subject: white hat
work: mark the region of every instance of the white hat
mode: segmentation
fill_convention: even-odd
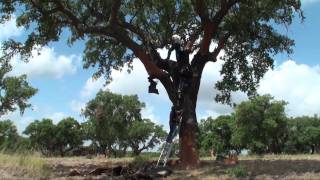
[[[174,43],[181,44],[182,42],[181,41],[181,37],[180,36],[175,34],[175,35],[172,36],[172,40]]]

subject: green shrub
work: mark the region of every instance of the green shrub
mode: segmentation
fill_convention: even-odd
[[[247,171],[245,167],[241,165],[237,166],[233,168],[226,170],[226,173],[231,176],[239,177],[243,177],[247,176]]]

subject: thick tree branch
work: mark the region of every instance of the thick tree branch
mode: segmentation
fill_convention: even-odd
[[[212,21],[215,27],[218,27],[222,21],[222,20],[227,14],[231,7],[235,5],[237,3],[241,1],[242,0],[230,0],[228,1],[222,1],[221,7],[220,11],[217,12],[213,18]]]
[[[58,10],[65,14],[71,21],[72,25],[77,28],[78,28],[78,27],[81,23],[79,19],[74,15],[72,11],[66,8],[61,2],[62,1],[53,1],[54,4],[56,4]]]
[[[158,67],[157,67],[155,63],[151,61],[151,57],[152,58],[148,53],[147,55],[146,50],[139,45],[130,38],[125,30],[120,27],[114,26],[114,31],[112,37],[116,38],[119,42],[123,44],[133,51],[133,52],[140,60],[144,65],[149,75],[158,78],[164,76],[166,73],[163,71]]]
[[[214,51],[209,54],[208,61],[212,61],[213,62],[217,61],[217,57],[221,51],[225,46],[225,44],[230,36],[230,33],[226,33],[225,35],[221,36],[221,38],[220,38],[217,46],[214,50]]]
[[[82,33],[97,34],[113,37],[133,51],[133,52],[140,60],[144,65],[149,75],[151,75],[155,77],[160,77],[166,74],[151,61],[151,58],[142,47],[132,40],[128,35],[125,29],[113,24],[118,22],[120,21],[116,21],[117,17],[117,13],[119,10],[121,3],[121,1],[114,1],[114,5],[113,5],[111,14],[109,19],[112,23],[113,25],[108,25],[104,27],[92,27],[88,28],[86,25],[82,24],[80,20],[69,10],[59,1],[55,1],[55,5],[56,4],[58,9],[63,13],[70,19],[72,24],[78,31]]]
[[[196,0],[194,3],[194,8],[196,12],[199,16],[201,20],[202,28],[204,34],[203,37],[202,42],[201,40],[200,51],[201,55],[206,55],[207,52],[209,52],[209,47],[211,39],[213,34],[211,30],[213,25],[209,17],[208,10],[206,7],[204,0]]]
[[[214,16],[211,21],[207,16],[207,10],[206,10],[204,2],[202,0],[198,0],[195,7],[197,13],[199,14],[203,28],[203,32],[204,34],[201,43],[200,47],[200,51],[199,51],[202,56],[206,56],[209,52],[209,46],[210,46],[213,35],[217,32],[219,26],[223,19],[227,14],[230,8],[234,5],[240,1],[241,0],[233,0],[225,1],[227,0],[221,1],[221,8]]]
[[[174,88],[173,83],[169,75],[165,76],[160,77],[162,78],[158,78],[164,87],[166,91],[171,102],[176,102],[176,97]]]
[[[145,43],[151,43],[151,39],[147,36],[145,31],[144,31],[138,27],[133,25],[133,24],[121,21],[118,21],[119,26],[123,27],[123,28],[128,30],[135,34]]]
[[[122,0],[114,0],[113,3],[113,5],[111,9],[111,13],[110,15],[109,22],[112,23],[116,22],[116,20],[118,17],[117,15],[119,10],[122,3]]]
[[[55,8],[66,16],[67,20],[66,22],[62,21],[60,22],[64,23],[69,24],[75,28],[78,32],[78,33],[83,34],[87,33],[88,34],[94,34],[103,35],[112,36],[112,35],[114,31],[112,26],[111,25],[103,26],[90,26],[90,27],[83,22],[75,15],[74,15],[72,11],[68,9],[59,1],[54,1],[57,7]]]
[[[110,25],[100,26],[88,26],[78,18],[75,14],[59,1],[54,1],[56,6],[55,10],[62,12],[66,17],[66,23],[71,24],[71,26],[75,27],[78,32],[82,34],[86,33],[89,34],[103,35],[115,38],[119,42],[131,49],[135,55],[144,65],[149,75],[153,77],[158,78],[165,88],[171,101],[174,101],[175,97],[172,82],[168,74],[172,69],[175,63],[174,61],[162,59],[157,51],[153,50],[155,52],[149,52],[130,38],[127,31],[128,30],[134,33],[141,38],[144,44],[152,44],[151,40],[147,36],[145,32],[139,28],[133,25],[126,22],[122,22],[118,19],[117,15],[121,5],[121,1],[114,1],[109,19]],[[167,71],[168,73],[164,72],[163,70]]]
[[[201,20],[202,23],[205,23],[210,21],[209,17],[208,10],[206,7],[204,0],[195,0],[194,2],[193,0],[193,5],[196,12],[199,16]]]

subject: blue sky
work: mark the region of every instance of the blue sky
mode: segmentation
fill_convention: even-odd
[[[10,119],[15,122],[20,133],[31,122],[36,119],[51,118],[56,122],[65,117],[71,116],[82,122],[86,120],[80,116],[80,111],[84,106],[87,101],[93,98],[99,89],[108,89],[113,92],[125,94],[138,94],[140,100],[146,103],[146,108],[142,111],[143,116],[163,125],[168,128],[168,118],[169,110],[171,105],[162,87],[159,85],[160,95],[147,94],[148,85],[147,75],[141,63],[137,60],[134,61],[134,69],[131,75],[127,74],[125,70],[121,72],[112,72],[114,80],[108,86],[103,87],[104,82],[103,78],[93,81],[91,77],[95,69],[83,69],[81,58],[84,45],[80,41],[71,47],[66,46],[66,40],[67,32],[62,37],[60,42],[53,43],[43,49],[41,56],[35,55],[28,64],[22,62],[17,58],[13,58],[12,63],[14,69],[11,75],[27,74],[30,84],[40,90],[30,101],[34,107],[26,111],[24,115],[20,116],[19,112],[14,112],[4,116],[0,119]],[[282,99],[289,102],[286,111],[289,116],[311,115],[320,114],[320,57],[319,53],[320,35],[320,1],[316,0],[303,0],[303,7],[306,18],[302,25],[297,18],[285,33],[295,40],[294,54],[289,56],[285,54],[280,54],[275,57],[276,63],[275,69],[267,73],[261,83],[258,91],[262,94],[268,93],[276,97],[276,99]],[[208,64],[204,71],[197,107],[198,119],[210,116],[214,117],[232,112],[231,108],[225,105],[215,103],[213,99],[216,92],[213,88],[215,81],[220,78],[218,71],[221,65],[221,61],[214,64]],[[26,33],[24,29],[18,28],[15,25],[14,19],[11,21],[0,26],[0,43],[9,38],[21,39],[25,37]],[[247,98],[243,93],[234,93],[233,98],[235,102],[241,102]],[[160,54],[165,54],[165,51],[161,51]]]

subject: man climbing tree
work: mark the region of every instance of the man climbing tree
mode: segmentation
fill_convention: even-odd
[[[273,66],[273,55],[280,52],[291,53],[294,42],[278,32],[272,25],[290,25],[296,13],[303,19],[300,0],[281,0],[277,1],[269,0],[220,0],[216,1],[206,0],[156,0],[152,1],[136,0],[125,1],[117,0],[98,0],[94,1],[72,0],[5,0],[0,2],[1,21],[5,21],[16,12],[18,25],[33,29],[25,42],[6,41],[3,45],[4,54],[2,58],[7,59],[18,53],[26,60],[33,48],[47,45],[50,41],[58,41],[63,30],[69,30],[69,45],[78,40],[85,41],[86,45],[84,52],[84,67],[99,65],[95,76],[105,75],[108,81],[112,69],[121,69],[126,63],[130,68],[134,57],[141,61],[152,80],[157,78],[164,87],[173,105],[177,104],[179,97],[180,74],[175,71],[183,69],[179,61],[188,66],[190,71],[186,77],[187,83],[181,94],[182,121],[180,132],[181,162],[186,167],[198,166],[199,162],[196,138],[197,126],[196,105],[202,72],[207,62],[216,62],[220,52],[224,51],[222,58],[221,80],[215,84],[220,93],[216,97],[217,101],[224,103],[231,103],[231,92],[239,90],[246,92],[250,96],[254,95],[259,81],[268,69]],[[178,55],[177,61],[162,58],[158,52],[160,49],[173,47]],[[178,47],[174,40],[173,35],[180,37]],[[191,60],[190,54],[194,54]]]

